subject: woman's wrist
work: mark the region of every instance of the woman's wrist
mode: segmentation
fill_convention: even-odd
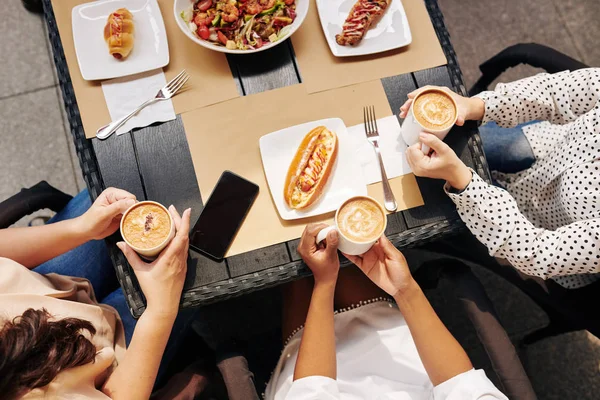
[[[65,221],[68,225],[69,231],[73,237],[80,239],[82,243],[89,241],[94,239],[90,227],[89,227],[85,218],[85,214]]]
[[[485,114],[485,102],[480,98],[476,97],[472,97],[468,99],[469,103],[468,111],[469,110],[466,120],[474,120],[478,121],[482,120]]]
[[[172,325],[178,314],[178,307],[154,307],[149,304],[143,314],[146,318],[151,320],[155,323],[162,323]]]
[[[457,165],[453,169],[450,175],[446,180],[450,186],[459,191],[464,190],[470,183],[472,179],[472,171],[461,161],[459,159]]]
[[[335,289],[337,280],[337,276],[336,274],[335,278],[323,279],[315,280],[313,291],[317,291],[315,290],[330,292],[328,291],[335,292]]]
[[[422,290],[416,281],[412,277],[410,282],[397,292],[393,297],[396,302],[401,310],[405,307],[411,304],[413,300],[421,294],[422,294]]]

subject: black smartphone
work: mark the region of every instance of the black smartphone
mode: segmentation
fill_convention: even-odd
[[[259,192],[259,186],[229,171],[225,171],[221,176],[206,203],[190,234],[190,247],[216,261],[222,261],[227,250]]]

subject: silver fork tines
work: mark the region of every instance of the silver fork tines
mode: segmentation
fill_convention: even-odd
[[[374,106],[373,106],[363,108],[363,113],[365,132],[368,140],[373,146],[377,155],[380,167],[381,174],[384,193],[384,201],[385,207],[388,211],[393,212],[398,208],[386,174],[378,143],[379,136],[377,123],[375,113]]]
[[[158,101],[170,99],[172,97],[182,88],[189,79],[189,76],[184,69],[175,77],[171,80],[162,88],[161,88],[153,98],[143,103],[129,114],[98,129],[96,137],[100,139],[106,139],[111,135],[130,119],[145,107]]]

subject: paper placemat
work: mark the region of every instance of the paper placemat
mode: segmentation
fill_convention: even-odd
[[[412,35],[412,43],[405,47],[382,53],[364,56],[348,57],[334,57],[328,45],[321,26],[315,0],[311,0],[307,16],[301,27],[292,37],[293,46],[298,63],[302,81],[308,92],[312,93],[401,74],[413,72],[446,64],[446,59],[432,24],[423,0],[401,0],[407,15]]]
[[[361,84],[309,95],[301,84],[243,97],[189,112],[181,115],[202,197],[205,202],[223,171],[230,170],[257,184],[260,188],[259,194],[226,255],[231,256],[300,237],[306,224],[312,222],[323,222],[330,223],[333,213],[305,219],[290,221],[280,219],[272,199],[263,169],[259,148],[259,137],[286,127],[315,120],[333,117],[342,118],[348,127],[363,122],[362,108],[366,101],[374,106],[380,118],[393,115],[380,80]],[[398,204],[398,211],[422,205],[423,201],[414,175],[409,174],[389,180]],[[368,193],[383,203],[383,192],[381,182],[368,186]],[[225,125],[222,120],[213,116],[229,114],[233,109],[237,118],[228,118]]]
[[[400,125],[396,116],[393,115],[376,120],[379,134],[379,138],[378,142],[387,177],[389,179],[408,174],[412,172],[406,157],[406,152],[407,146],[402,138]],[[354,126],[348,127],[349,136],[352,142],[352,146],[355,150],[354,159],[360,163],[366,183],[367,184],[377,183],[382,181],[381,172],[377,155],[373,146],[367,139],[365,132],[364,124],[362,123]]]
[[[170,64],[164,69],[168,81],[185,68],[190,76],[187,88],[172,99],[176,114],[231,99],[239,96],[228,62],[224,54],[207,49],[194,43],[179,30],[174,19],[173,10],[174,0],[158,0],[165,26],[169,46]],[[85,0],[51,0],[62,44],[85,133],[87,138],[95,137],[96,130],[111,121],[109,113],[99,81],[85,81],[81,75],[74,47],[71,17],[72,8],[77,5],[89,2]],[[142,99],[140,103],[148,99]],[[107,50],[106,55],[110,57]]]

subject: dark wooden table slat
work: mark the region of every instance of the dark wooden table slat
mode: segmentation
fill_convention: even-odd
[[[118,136],[114,134],[106,140],[100,140],[95,138],[91,140],[95,153],[98,165],[102,175],[102,179],[105,187],[115,187],[123,189],[135,194],[138,200],[145,200],[146,198],[140,175],[133,144],[131,133],[126,133]]]
[[[263,52],[245,55],[234,55],[228,54],[228,60],[234,74],[238,76],[240,84],[244,95],[254,94],[299,83],[300,81],[296,68],[290,46],[290,42],[289,40]]]

